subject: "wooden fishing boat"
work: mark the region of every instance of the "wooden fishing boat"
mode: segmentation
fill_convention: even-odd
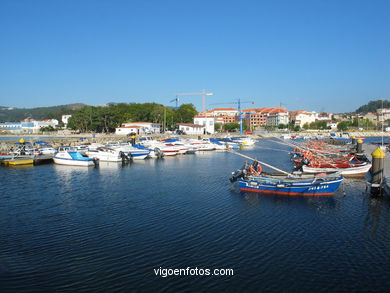
[[[231,183],[237,181],[239,185],[239,189],[244,192],[253,192],[267,194],[273,194],[291,196],[328,196],[333,194],[339,187],[343,179],[340,173],[326,174],[324,173],[316,175],[292,174],[288,175],[277,173],[279,174],[262,173],[261,169],[256,161],[249,165],[246,164],[242,169],[235,171],[230,179]]]
[[[260,193],[293,196],[328,196],[333,194],[337,190],[343,179],[343,176],[318,176],[310,179],[306,179],[299,177],[288,177],[280,178],[262,175],[264,176],[253,177],[249,177],[246,179],[239,179],[239,187],[241,191],[255,192]]]
[[[305,173],[313,174],[320,173],[324,173],[339,172],[345,177],[362,177],[369,171],[371,167],[371,163],[365,162],[358,166],[352,166],[343,168],[341,167],[334,167],[324,168],[312,167],[305,165],[302,166],[302,171]]]

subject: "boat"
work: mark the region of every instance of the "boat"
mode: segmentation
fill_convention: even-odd
[[[254,145],[256,141],[253,139],[249,137],[232,137],[231,139],[236,142],[237,142],[243,146],[250,146]]]
[[[291,139],[291,135],[289,134],[283,134],[279,137],[282,139]]]
[[[80,166],[84,166],[88,167],[97,165],[99,160],[97,159],[91,158],[72,147],[66,146],[62,146],[58,148],[58,152],[56,154],[53,158],[55,164],[65,165]]]
[[[175,156],[179,153],[180,149],[174,146],[170,146],[165,144],[150,137],[143,137],[139,139],[140,143],[141,144],[146,147],[153,150],[156,155],[161,154],[163,154],[163,156]]]
[[[263,173],[258,169],[259,164],[255,161],[249,166],[246,164],[242,169],[235,171],[230,179],[231,182],[238,181],[240,191],[247,192],[252,192],[266,194],[272,194],[290,196],[329,196],[335,193],[343,180],[343,176],[339,173],[327,174],[322,173],[317,175],[293,174],[287,175],[279,173]]]
[[[148,157],[151,158],[160,158],[164,157],[164,153],[159,149],[158,148],[154,149],[151,149],[141,144],[134,144],[133,147],[143,150],[145,150],[149,151],[149,153]]]
[[[110,142],[106,144],[106,146],[114,149],[120,151],[134,160],[142,160],[149,156],[150,150],[146,149],[140,149],[132,146],[130,142],[124,143],[114,142]]]
[[[238,142],[233,141],[231,138],[226,137],[224,138],[218,138],[217,140],[222,143],[227,147],[225,148],[232,149],[239,149],[241,146],[242,145]]]
[[[362,164],[362,165],[354,167],[341,168],[337,167],[329,168],[320,168],[312,167],[305,165],[302,166],[302,169],[303,173],[315,174],[318,173],[326,173],[339,172],[345,177],[362,177],[369,171],[371,167],[371,163],[366,162]]]
[[[57,151],[57,149],[53,147],[49,146],[45,146],[47,147],[42,147],[38,149],[40,153],[40,154],[45,155],[55,155],[55,154]]]
[[[90,149],[85,153],[91,158],[95,158],[100,160],[98,161],[118,162],[125,160],[129,161],[131,159],[130,158],[120,151],[107,147],[99,147],[95,149]]]
[[[223,143],[214,138],[210,138],[209,141],[210,143],[214,145],[215,149],[219,151],[225,151],[231,149],[227,143]]]
[[[18,156],[14,156],[11,158],[6,159],[2,160],[2,164],[11,166],[28,165],[32,165],[34,162],[34,156],[32,155],[22,155]]]
[[[191,139],[193,140],[189,140],[190,145],[195,149],[198,151],[212,151],[216,150],[217,146],[216,144],[212,143],[211,144],[209,140],[197,140]]]
[[[52,155],[54,156],[57,151],[57,149],[55,148],[47,142],[45,141],[35,141],[34,144],[39,146],[37,150],[39,154],[46,155]]]

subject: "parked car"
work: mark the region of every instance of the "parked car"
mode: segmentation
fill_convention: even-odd
[[[182,130],[178,129],[177,131],[176,129],[176,134],[181,135],[185,135],[186,133]]]

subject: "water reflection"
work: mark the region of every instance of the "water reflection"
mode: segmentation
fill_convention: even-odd
[[[106,162],[100,161],[99,164],[98,168],[104,170],[111,170],[109,169],[115,170],[121,168],[129,167],[131,166],[131,162]]]
[[[390,202],[389,198],[385,197],[380,198],[378,197],[372,197],[366,193],[364,203],[367,207],[367,214],[365,218],[364,224],[364,228],[366,232],[370,238],[375,239],[378,237],[384,238],[388,236],[390,228]]]

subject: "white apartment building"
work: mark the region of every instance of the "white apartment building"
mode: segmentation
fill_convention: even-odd
[[[205,127],[202,125],[192,124],[182,123],[178,123],[177,125],[179,129],[180,130],[189,135],[197,135],[204,134],[205,132]]]
[[[67,128],[69,118],[73,115],[62,115],[61,120],[64,124],[64,128]]]
[[[215,125],[216,117],[210,117],[197,115],[197,116],[194,117],[194,124],[203,126],[205,129],[206,133],[213,134],[214,134],[215,130]]]
[[[152,134],[156,133],[160,133],[160,125],[159,123],[147,122],[125,122],[127,123],[123,123],[121,127],[131,127],[138,126],[143,133]]]
[[[281,124],[283,124],[287,125],[289,122],[289,115],[288,111],[278,110],[280,109],[276,109],[274,110],[269,112],[267,117],[266,118],[266,125],[269,126],[277,126]]]
[[[377,110],[377,118],[378,116],[377,121],[379,122],[383,122],[389,119],[390,119],[390,109],[388,108],[380,108],[378,109]]]
[[[288,114],[290,114],[289,122],[292,123],[296,126],[304,127],[302,126],[307,123],[311,123],[316,121],[318,117],[318,115],[315,111],[311,112],[310,112],[303,110],[299,110],[297,111],[292,111]]]

